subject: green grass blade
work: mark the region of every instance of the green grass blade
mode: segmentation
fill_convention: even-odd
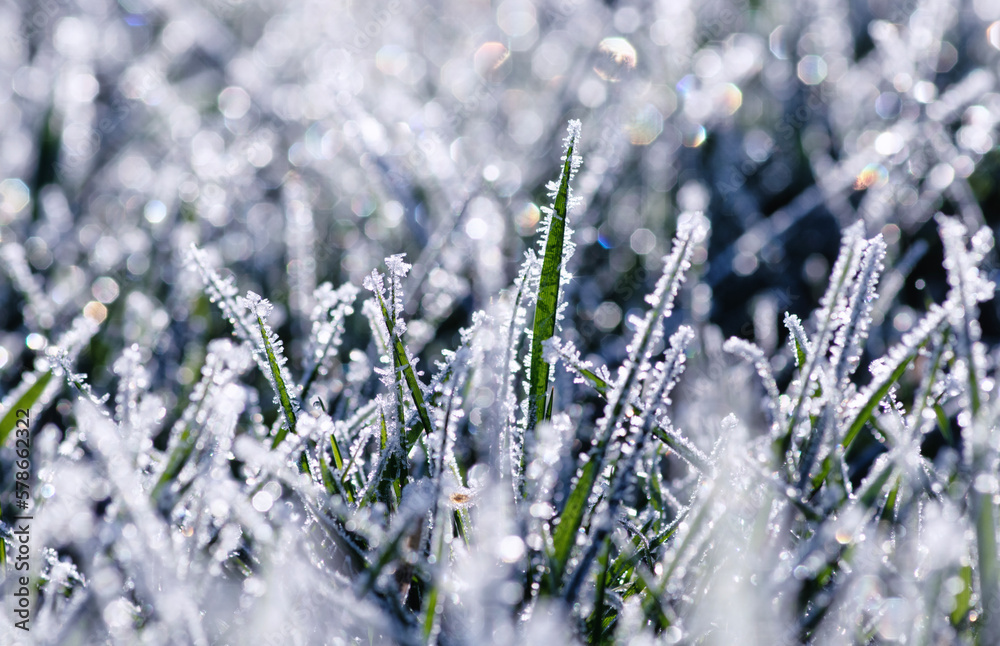
[[[964,620],[972,606],[972,585],[973,571],[971,565],[966,565],[959,569],[959,577],[962,583],[962,587],[954,596],[954,609],[950,615],[950,620],[953,625],[957,626]]]
[[[546,236],[543,262],[538,286],[532,338],[529,377],[529,406],[527,426],[529,430],[544,419],[546,394],[551,366],[544,360],[543,344],[554,335],[557,317],[560,283],[565,245],[566,221],[570,192],[570,183],[574,170],[574,156],[579,137],[579,124],[571,122],[565,157]]]
[[[5,536],[0,535],[0,583],[6,578],[7,572],[6,540]]]
[[[177,476],[189,458],[194,448],[196,438],[190,431],[190,427],[186,426],[182,432],[178,443],[168,459],[167,465],[150,494],[151,499],[158,503],[163,491]]]
[[[601,644],[604,631],[604,616],[606,612],[605,597],[606,587],[609,570],[610,536],[604,541],[597,559],[599,566],[594,599],[594,609],[590,618],[590,644]]]
[[[591,460],[584,465],[579,478],[571,493],[561,514],[553,535],[553,559],[552,568],[555,581],[561,581],[572,549],[576,541],[576,535],[581,525],[587,502],[597,475],[597,461]]]
[[[343,490],[329,467],[322,450],[318,450],[319,470],[324,488],[329,495],[342,494],[349,502],[354,503],[355,499],[353,492],[350,486],[345,486]]]
[[[422,636],[424,645],[433,643],[435,634],[440,628],[440,615],[439,600],[441,583],[438,575],[435,572],[423,609]],[[437,565],[445,562],[445,538],[446,532],[452,532],[451,524],[447,522],[447,510],[439,504],[436,514],[437,518],[432,536],[433,550]]]
[[[700,454],[693,446],[686,443],[683,439],[676,435],[668,432],[664,429],[655,425],[652,429],[652,434],[685,461],[702,473],[710,473],[712,468],[705,456]]]
[[[376,294],[383,318],[390,336],[390,342],[392,346],[393,361],[397,371],[401,370],[410,393],[413,403],[416,408],[425,433],[431,433],[433,429],[421,386],[415,374],[401,339],[394,332],[394,325],[382,296],[377,291]]]
[[[895,474],[895,465],[891,464],[882,465],[881,471],[874,476],[865,481],[858,493],[857,498],[865,508],[872,508],[886,492],[886,486],[890,480]]]
[[[869,396],[856,414],[840,443],[845,452],[849,449],[866,423],[870,420],[876,408],[903,375],[916,353],[915,347],[913,354],[907,355],[878,387],[871,391]],[[829,455],[824,459],[821,469],[810,480],[812,491],[809,497],[816,492],[833,469],[834,455]]]
[[[874,390],[854,418],[841,442],[841,446],[848,449],[871,416],[881,400],[886,396],[892,387],[903,375],[914,355],[912,355],[905,358],[879,387]]]
[[[296,416],[288,390],[281,373],[281,367],[270,341],[267,328],[259,313],[256,317],[268,364],[286,422],[279,431],[272,444],[272,448],[276,448],[285,438],[289,432],[295,432]]]
[[[619,375],[619,385],[610,392],[618,391],[613,403],[609,400],[604,423],[597,432],[598,440],[587,456],[587,461],[561,515],[554,534],[553,571],[556,581],[560,580],[578,531],[582,523],[586,504],[599,473],[604,464],[605,457],[613,432],[627,408],[631,408],[629,400],[633,387],[637,380],[640,365],[648,360],[649,349],[657,335],[656,328],[672,310],[674,299],[683,281],[693,248],[708,234],[708,229],[696,220],[692,219],[680,225],[671,254],[667,257],[664,272],[657,285],[652,302],[653,306],[647,313],[641,334],[634,340],[628,363],[628,368],[624,375]]]
[[[332,432],[330,438],[331,449],[335,465],[338,470],[342,471],[344,466],[342,455],[335,436]]]
[[[435,585],[430,591],[425,612],[422,633],[423,639],[425,644],[429,644],[434,628],[436,622],[439,588]]]
[[[934,408],[936,418],[941,432],[946,441],[949,445],[953,445],[954,443],[950,422],[946,413],[940,404],[935,404],[933,408]]]
[[[798,393],[786,426],[785,434],[790,437],[794,436],[806,401],[812,396],[811,388],[816,368],[826,356],[838,322],[835,315],[841,305],[842,300],[851,280],[855,276],[865,242],[863,238],[863,224],[857,223],[844,231],[841,243],[841,248],[831,273],[829,286],[821,301],[821,308],[818,318],[818,328],[812,350],[800,371],[800,384]],[[815,428],[806,441],[811,441]]]
[[[995,645],[1000,639],[1000,578],[1000,563],[998,563],[998,551],[996,533],[996,520],[995,505],[992,494],[984,494],[977,491],[973,495],[973,505],[976,515],[976,540],[978,559],[982,614],[977,635],[977,642],[980,646]]]
[[[379,409],[380,417],[380,449],[385,450],[387,446],[388,442],[388,437],[387,426],[385,418],[384,410]]]
[[[334,494],[336,491],[335,483],[322,451],[317,451],[317,455],[320,467],[320,473],[323,484],[328,494]]]
[[[566,345],[560,343],[555,345],[555,349],[558,356],[558,360],[571,372],[584,379],[602,396],[606,396],[611,386],[606,379],[592,369],[590,364],[581,360],[578,352],[575,347],[571,343]]]
[[[50,370],[42,374],[25,392],[17,401],[12,404],[0,422],[0,446],[4,445],[8,436],[16,426],[18,410],[30,410],[35,404],[38,401],[52,377],[52,371]]]
[[[809,351],[808,340],[800,320],[794,315],[786,313],[784,322],[789,332],[789,340],[793,347],[797,367],[804,368],[808,359]]]

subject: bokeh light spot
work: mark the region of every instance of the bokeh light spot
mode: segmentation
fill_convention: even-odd
[[[525,0],[505,0],[497,9],[497,25],[508,35],[515,38],[525,36],[532,32],[537,27],[536,16],[536,10],[533,4]]]
[[[856,190],[863,190],[876,185],[882,186],[888,179],[888,172],[885,167],[880,164],[873,163],[864,167],[860,173],[856,176],[853,188]]]
[[[230,86],[224,89],[219,95],[218,100],[219,110],[226,118],[235,120],[243,117],[249,110],[251,106],[251,100],[249,95],[243,88]]]
[[[107,307],[103,304],[97,301],[89,301],[83,309],[83,315],[97,323],[102,323],[107,317]]]
[[[643,146],[651,144],[663,132],[663,116],[652,104],[646,104],[635,116],[626,128],[628,132],[630,141],[634,145],[639,145]]]
[[[13,215],[18,213],[30,202],[30,191],[27,186],[22,180],[14,178],[9,178],[0,182],[0,211],[6,214]]]
[[[506,46],[498,42],[488,42],[481,45],[474,55],[474,67],[478,75],[486,80],[495,82],[501,80],[511,68],[507,63],[510,57],[510,52]]]
[[[31,333],[27,335],[25,342],[27,348],[34,351],[38,351],[44,349],[47,344],[47,340],[43,335],[36,333]]]
[[[703,125],[695,124],[684,129],[683,146],[694,148],[701,146],[707,140],[707,132]]]
[[[986,31],[987,40],[990,45],[996,49],[1000,50],[1000,20],[989,25]]]
[[[807,55],[800,60],[797,67],[797,75],[800,80],[807,85],[818,85],[826,78],[828,71],[827,64],[821,56],[813,55]]]
[[[598,46],[597,59],[593,67],[594,71],[604,80],[615,82],[621,80],[636,67],[638,57],[635,49],[629,41],[620,37],[610,37],[602,40]]]

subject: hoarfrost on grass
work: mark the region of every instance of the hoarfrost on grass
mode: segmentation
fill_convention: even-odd
[[[33,517],[30,557],[31,637],[41,643],[650,643],[1000,643],[1000,558],[997,551],[998,417],[994,234],[1000,113],[1000,16],[989,3],[870,3],[861,19],[843,0],[803,8],[782,0],[754,12],[728,0],[701,9],[681,3],[453,3],[431,13],[413,3],[186,4],[165,0],[153,10],[141,3],[7,3],[0,18],[0,272],[0,597],[18,588],[18,503]],[[0,608],[0,643],[24,641],[9,603]]]

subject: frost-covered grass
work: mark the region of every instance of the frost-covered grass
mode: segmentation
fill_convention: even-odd
[[[210,4],[129,1],[4,6],[1,24],[11,24],[0,80],[0,393],[0,644],[1000,644],[1000,406],[995,383],[1000,327],[994,296],[1000,9],[979,1],[963,14],[939,0],[898,7],[831,2],[689,3],[450,3],[440,12],[397,1],[371,9],[325,2]],[[16,628],[17,555],[29,554],[30,634]],[[30,412],[30,456],[16,452],[18,410]],[[20,552],[15,515],[32,515],[29,552]],[[29,504],[18,508],[19,474],[28,475]]]

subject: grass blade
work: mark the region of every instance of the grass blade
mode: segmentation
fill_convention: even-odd
[[[674,300],[684,279],[695,246],[701,242],[708,233],[708,227],[696,216],[681,221],[671,254],[666,259],[664,271],[653,294],[648,299],[652,306],[640,328],[636,332],[626,369],[610,392],[602,424],[597,431],[597,440],[590,452],[554,531],[554,557],[553,572],[558,580],[562,575],[584,515],[586,504],[601,468],[614,430],[627,409],[631,410],[631,396],[639,374],[650,361],[650,349],[662,334],[660,327],[663,319],[672,312]]]
[[[904,358],[888,376],[874,389],[870,390],[867,398],[856,414],[841,442],[841,446],[848,449],[856,438],[863,426],[871,417],[875,409],[882,400],[903,375],[915,355]]]
[[[284,379],[282,373],[283,361],[279,360],[272,342],[273,333],[265,323],[261,314],[256,306],[251,310],[256,318],[270,372],[271,382],[276,392],[286,423],[278,432],[271,447],[276,448],[285,438],[289,432],[295,433],[296,419],[296,413]]]
[[[270,344],[265,338],[265,345],[269,367],[277,389],[282,410],[287,422],[278,433],[272,445],[272,448],[277,447],[283,440],[288,432],[295,432],[296,419],[294,410],[284,381],[281,376],[280,367]],[[264,328],[262,322],[260,322],[262,332]]]
[[[984,494],[977,491],[973,495],[973,504],[976,515],[975,524],[981,599],[983,612],[982,623],[977,638],[977,643],[983,646],[997,643],[1000,638],[1000,620],[996,617],[1000,609],[1000,564],[998,564],[998,552],[996,534],[996,522],[995,505],[992,494]]]
[[[610,561],[609,557],[610,549],[610,537],[605,539],[597,559],[599,566],[594,599],[594,609],[590,618],[590,644],[601,644],[604,632],[604,617],[606,612],[605,597]]]
[[[427,408],[421,385],[416,376],[402,340],[395,334],[393,321],[389,314],[387,307],[380,293],[375,291],[384,322],[389,333],[394,366],[397,373],[401,371],[411,395],[412,400],[424,429],[424,433],[431,433],[433,428]]]
[[[580,121],[570,121],[563,166],[549,219],[545,237],[543,262],[538,286],[532,336],[529,376],[529,404],[527,426],[529,430],[545,417],[545,401],[551,365],[545,360],[543,349],[544,343],[554,335],[557,319],[560,283],[565,249],[566,219],[570,198],[570,182],[580,162],[575,154],[580,134]]]
[[[0,422],[0,446],[4,445],[8,436],[16,426],[18,410],[30,410],[40,398],[45,389],[52,377],[52,371],[48,370],[36,379],[18,399],[17,401],[11,404],[6,413]]]
[[[597,473],[597,460],[590,460],[583,467],[575,485],[568,499],[553,533],[553,547],[552,572],[555,582],[561,581],[573,546],[575,545],[577,533],[581,525],[587,502],[594,484]]]

